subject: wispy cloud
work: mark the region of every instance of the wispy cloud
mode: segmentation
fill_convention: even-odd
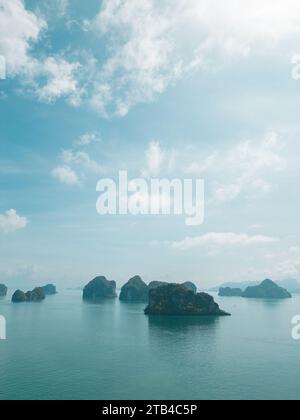
[[[94,133],[87,132],[80,136],[74,143],[74,147],[79,147],[88,146],[92,144],[93,143],[97,143],[101,142],[101,138],[98,134]]]
[[[243,192],[255,192],[264,193],[269,192],[272,187],[270,179],[270,175],[281,171],[285,168],[286,161],[282,153],[285,144],[278,133],[272,131],[260,140],[250,140],[242,141],[230,148],[223,150],[216,151],[207,157],[198,161],[194,161],[188,165],[185,171],[187,174],[202,175],[209,179],[213,184],[213,199],[218,202],[228,202],[234,200]]]
[[[193,237],[188,237],[181,241],[171,243],[171,246],[176,249],[184,250],[188,250],[192,248],[203,247],[209,247],[213,246],[218,248],[234,246],[247,246],[265,244],[276,243],[280,239],[272,237],[260,235],[255,235],[251,236],[247,234],[243,233],[238,233],[240,234],[230,232],[228,233],[221,233],[211,232],[201,236]]]

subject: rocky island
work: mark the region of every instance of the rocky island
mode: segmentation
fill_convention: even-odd
[[[149,289],[147,285],[142,279],[140,276],[136,276],[132,278],[122,287],[119,299],[124,302],[147,302],[148,300],[149,293]]]
[[[43,291],[44,291],[45,295],[53,295],[57,294],[56,286],[52,284],[47,284],[47,285],[42,287]]]
[[[12,301],[13,303],[32,302],[40,302],[44,300],[45,298],[45,294],[43,290],[44,289],[39,287],[25,293],[23,291],[19,290],[18,290],[14,293],[12,297]]]
[[[268,279],[264,281],[258,286],[248,287],[242,295],[243,298],[247,298],[268,299],[287,299],[292,298],[292,295],[285,289],[279,286],[271,280]]]
[[[6,286],[4,284],[0,284],[0,297],[5,297],[7,294],[7,290],[8,290]]]
[[[233,288],[228,287],[224,288],[220,288],[219,292],[219,296],[222,297],[242,297],[243,293],[242,289],[238,288]]]
[[[116,282],[107,280],[105,276],[99,276],[94,279],[85,286],[83,290],[83,300],[95,302],[100,301],[104,299],[112,299],[117,297],[116,290]]]
[[[188,290],[185,286],[176,284],[169,284],[150,290],[149,295],[149,304],[145,310],[146,315],[188,316],[229,316],[229,314],[219,308],[218,304],[214,301],[213,297],[205,293],[199,293],[197,294],[190,290]]]

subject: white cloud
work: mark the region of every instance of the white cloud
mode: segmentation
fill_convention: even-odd
[[[248,54],[254,48],[268,47],[268,43],[273,43],[292,36],[298,35],[300,31],[300,6],[298,0],[288,0],[284,2],[281,0],[253,0],[250,2],[242,3],[238,0],[228,0],[221,2],[217,0],[186,0],[186,13],[190,15],[191,22],[194,21],[205,34],[208,39],[229,54],[237,53]]]
[[[66,166],[63,166],[53,169],[52,173],[53,177],[57,179],[62,183],[68,185],[78,185],[80,184],[79,179],[75,171],[70,168],[71,167]]]
[[[168,32],[172,29],[175,6],[165,7],[168,2],[161,3],[158,8],[156,2],[151,0],[104,0],[100,12],[94,20],[87,24],[87,28],[91,28],[108,43],[109,58],[100,67],[91,100],[91,104],[102,114],[111,113],[121,116],[126,115],[131,107],[141,102],[151,102],[179,77],[182,71],[181,60],[178,60],[173,48],[173,41]]]
[[[23,0],[0,0],[0,53],[6,60],[7,77],[17,77],[25,92],[32,94],[40,100],[49,103],[53,102],[60,98],[65,97],[70,104],[76,106],[80,104],[83,93],[83,87],[79,85],[79,78],[77,74],[80,68],[80,62],[68,62],[63,56],[45,56],[41,49],[39,56],[34,53],[34,47],[38,46],[43,33],[47,28],[46,21],[33,12],[26,9]],[[61,12],[66,5],[66,1],[60,1],[58,5]]]
[[[26,227],[28,222],[26,218],[22,217],[17,214],[16,210],[12,209],[3,214],[0,214],[0,232],[9,233],[13,232],[17,230],[22,229]]]
[[[201,236],[193,237],[188,237],[181,241],[171,243],[171,246],[176,249],[187,250],[192,248],[212,246],[215,247],[241,246],[245,246],[274,243],[280,241],[276,238],[270,237],[269,236],[257,235],[252,236],[243,233],[239,234],[233,233],[217,233],[211,232]]]
[[[45,61],[41,62],[34,61],[34,65],[32,67],[30,72],[27,76],[29,83],[34,89],[35,94],[38,98],[40,100],[47,103],[52,103],[62,97],[66,97],[71,104],[75,106],[79,105],[81,102],[81,98],[82,92],[80,88],[76,77],[76,73],[81,65],[77,62],[71,63],[60,57],[48,57]],[[47,82],[43,82],[45,78]]]
[[[0,52],[6,59],[8,75],[16,75],[25,72],[28,65],[30,65],[31,60],[30,51],[32,44],[37,42],[39,40],[42,30],[46,28],[46,24],[44,20],[38,17],[33,13],[26,10],[22,0],[0,0]]]

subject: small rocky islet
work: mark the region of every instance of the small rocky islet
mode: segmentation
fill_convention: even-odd
[[[96,302],[100,301],[104,299],[113,299],[117,297],[116,288],[116,282],[107,280],[105,276],[98,276],[91,281],[84,287],[83,292],[83,300],[87,301]]]
[[[11,298],[12,303],[34,302],[41,302],[45,299],[47,295],[54,295],[57,293],[56,288],[53,284],[49,284],[41,287],[37,287],[30,291],[25,292],[21,290],[16,290],[12,296],[12,300]]]
[[[148,301],[149,293],[149,289],[147,285],[142,279],[140,276],[136,276],[132,278],[122,287],[119,299],[123,302],[146,302]]]
[[[38,287],[30,291],[26,292],[26,293],[20,290],[18,290],[14,293],[12,297],[12,301],[13,303],[32,302],[40,302],[44,300],[46,296],[42,287]]]

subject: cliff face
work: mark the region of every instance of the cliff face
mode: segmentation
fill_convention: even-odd
[[[0,284],[0,297],[5,297],[7,294],[7,290],[8,290],[6,286],[4,284]]]
[[[246,289],[242,296],[245,298],[276,299],[288,299],[292,297],[292,295],[285,289],[278,286],[277,284],[270,280],[264,280],[259,286],[249,287]]]
[[[127,302],[147,302],[148,300],[149,289],[146,283],[142,280],[140,276],[136,276],[131,279],[122,287],[120,295],[120,301]]]
[[[218,305],[214,300],[213,297],[205,293],[199,293],[197,294],[182,285],[170,284],[151,290],[149,294],[149,304],[145,311],[145,315],[176,315],[221,316],[225,316],[229,314],[221,310]]]
[[[108,281],[105,277],[101,277],[97,277],[90,282],[84,287],[83,294],[83,299],[89,301],[93,301],[95,302],[104,299],[111,299],[117,297],[116,290],[116,281]]]
[[[222,297],[242,297],[243,293],[243,292],[241,289],[237,288],[232,288],[228,287],[226,288],[220,288],[219,292],[219,296]]]

